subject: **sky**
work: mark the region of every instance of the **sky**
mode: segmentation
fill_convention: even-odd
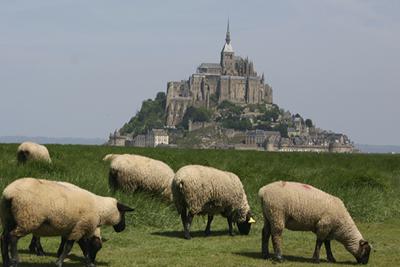
[[[347,134],[354,143],[400,145],[400,0],[336,0],[220,1],[207,0],[197,1],[113,1],[93,0],[81,1],[59,0],[1,0],[0,5],[0,136],[19,135],[29,136],[103,138],[129,120],[139,110],[143,99],[154,98],[157,92],[166,90],[167,81],[187,79],[201,62],[218,62],[224,42],[228,16],[230,21],[231,41],[235,54],[252,59],[257,72],[265,74],[266,80],[274,89],[274,102],[283,108],[313,120],[317,127]]]

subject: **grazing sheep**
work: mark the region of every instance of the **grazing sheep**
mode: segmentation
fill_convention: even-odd
[[[3,228],[3,232],[1,240],[1,247],[3,262],[3,266],[17,266],[19,260],[17,250],[17,243],[18,239],[31,233],[35,236],[61,236],[66,240],[61,254],[56,262],[57,266],[61,267],[65,258],[70,251],[75,241],[83,245],[85,259],[89,266],[94,266],[94,259],[89,252],[93,248],[87,240],[94,236],[97,227],[104,225],[112,225],[117,233],[125,229],[125,212],[134,210],[118,202],[113,198],[99,196],[83,189],[77,190],[60,182],[31,178],[21,178],[11,183],[4,189],[0,203],[0,217]],[[8,255],[10,249],[11,261]]]
[[[104,156],[103,161],[110,161],[110,162],[112,161],[117,157],[121,155],[122,154],[108,154]]]
[[[138,155],[133,155],[125,154],[117,157],[111,162],[109,176],[109,182],[110,188],[114,190],[121,189],[126,192],[134,192],[138,189],[155,193],[160,193],[165,198],[170,201],[172,201],[171,185],[174,174],[173,170],[168,165],[161,161]]]
[[[42,161],[46,162],[51,163],[51,159],[48,151],[46,147],[32,142],[24,142],[18,147],[17,152],[17,158],[18,162],[23,163],[30,160],[35,161]]]
[[[205,232],[206,236],[210,234],[211,223],[215,214],[220,214],[227,218],[229,229],[229,234],[233,235],[232,223],[236,222],[240,233],[248,235],[251,227],[251,224],[255,222],[251,215],[250,209],[243,186],[238,176],[232,173],[219,170],[214,168],[197,165],[188,165],[178,170],[173,180],[172,187],[173,197],[178,213],[180,213],[184,229],[184,235],[186,239],[190,239],[190,228],[193,217],[198,214],[203,215],[208,214],[208,220]]]
[[[94,254],[94,258],[99,250],[101,249],[102,245],[102,241],[100,232],[100,228],[96,228],[94,234],[91,238],[84,240],[86,241],[90,243],[91,243],[91,247],[92,249],[91,253]],[[40,241],[40,237],[33,236],[31,240],[31,242],[29,246],[29,251],[32,253],[37,253],[35,254],[39,256],[43,256],[46,254],[45,253],[42,246]],[[58,181],[56,182],[71,189],[72,190],[82,190],[87,193],[87,191],[73,184],[65,182]],[[57,254],[57,256],[60,256],[62,252],[63,247],[66,240],[62,238]],[[84,254],[85,254],[85,252],[82,247],[81,243],[78,243],[81,247]]]
[[[262,233],[262,253],[265,258],[269,258],[268,244],[271,234],[275,256],[278,260],[282,261],[281,246],[281,236],[284,228],[296,231],[311,231],[315,233],[317,237],[313,260],[319,263],[320,248],[324,242],[328,261],[335,262],[330,245],[330,241],[335,239],[344,245],[347,250],[356,258],[358,263],[366,264],[368,261],[371,247],[361,234],[343,203],[339,198],[335,197],[309,185],[293,182],[278,181],[267,185],[261,188],[258,194],[261,199],[262,207],[264,218],[264,227]]]

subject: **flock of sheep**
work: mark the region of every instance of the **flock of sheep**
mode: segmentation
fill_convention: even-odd
[[[32,239],[29,249],[38,255],[45,255],[39,239],[43,236],[61,236],[61,243],[58,252],[57,266],[62,266],[64,260],[70,251],[75,241],[80,245],[87,266],[95,266],[96,253],[103,247],[100,232],[101,225],[112,225],[117,233],[125,229],[125,213],[134,210],[119,202],[114,198],[99,196],[70,183],[31,178],[20,178],[11,183],[4,189],[0,203],[0,215],[3,231],[1,238],[1,249],[4,266],[17,266],[19,262],[17,247],[17,240],[22,237],[32,233]],[[195,215],[208,215],[208,220],[204,235],[210,235],[213,216],[219,214],[227,218],[229,234],[233,236],[233,224],[236,224],[240,233],[247,235],[255,222],[242,184],[238,176],[233,173],[198,165],[189,165],[181,168],[175,173],[166,163],[143,156],[123,154],[108,154],[103,160],[110,161],[109,185],[112,190],[120,190],[131,193],[138,189],[159,194],[167,201],[172,201],[181,217],[185,238],[190,239],[190,226]],[[262,254],[265,259],[270,257],[268,246],[271,236],[275,260],[282,261],[281,241],[284,228],[300,231],[313,231],[317,236],[313,260],[319,262],[320,247],[325,244],[328,262],[336,262],[330,247],[330,240],[338,240],[355,257],[358,263],[367,264],[372,247],[365,241],[341,200],[309,185],[293,182],[277,181],[262,187],[258,194],[261,200],[264,223],[262,231]],[[26,141],[18,147],[17,156],[19,162],[37,160],[51,162],[47,147]]]

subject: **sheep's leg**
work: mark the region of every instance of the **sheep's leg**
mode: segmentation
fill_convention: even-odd
[[[320,258],[320,249],[323,243],[323,241],[317,238],[315,248],[314,253],[312,258],[315,263],[319,263],[320,261],[319,256]]]
[[[65,258],[66,258],[68,254],[71,250],[74,243],[74,240],[67,240],[64,245],[63,250],[61,254],[57,260],[56,262],[56,266],[58,267],[62,267],[63,262]]]
[[[61,237],[61,242],[57,251],[57,257],[60,257],[63,251],[66,241],[67,240],[63,237]]]
[[[269,241],[271,233],[270,225],[268,221],[266,220],[265,220],[263,229],[262,230],[262,255],[264,259],[268,259],[270,257],[269,252]]]
[[[327,256],[327,260],[330,262],[336,262],[336,261],[332,253],[331,247],[330,240],[325,240],[324,243],[326,251]]]
[[[189,212],[188,212],[186,220],[186,221],[185,238],[187,239],[191,239],[190,233],[190,229],[194,215]]]
[[[3,231],[3,233],[1,237],[1,248],[3,263],[3,267],[9,267],[10,260],[9,255],[9,233],[5,231]]]
[[[11,233],[9,237],[10,243],[10,250],[11,260],[11,264],[10,266],[14,267],[18,266],[19,260],[18,252],[17,250],[17,246],[19,238],[17,235]]]
[[[184,235],[185,239],[190,239],[191,237],[190,238],[190,233],[187,226],[187,222],[188,218],[186,209],[184,209],[182,210],[180,215],[181,215],[182,224],[184,229]]]
[[[95,255],[91,257],[90,253],[89,252],[90,248],[89,247],[89,241],[83,238],[79,240],[78,243],[83,253],[85,259],[85,263],[87,267],[95,267],[95,263],[94,265],[95,259]]]
[[[234,236],[233,227],[233,220],[232,215],[231,215],[227,217],[228,226],[229,230],[228,231],[230,236]]]
[[[283,261],[282,252],[281,253],[282,234],[283,230],[276,230],[272,232],[272,240],[275,256],[276,260],[280,262]]]
[[[29,250],[31,253],[35,253],[38,256],[44,256],[45,254],[42,246],[40,241],[40,237],[37,237],[33,235],[31,241],[31,242],[29,246]]]
[[[207,224],[205,231],[205,235],[208,236],[211,234],[211,229],[210,231],[212,221],[213,219],[213,215],[208,215],[208,219]]]

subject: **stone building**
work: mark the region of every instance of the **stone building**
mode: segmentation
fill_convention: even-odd
[[[259,76],[255,70],[252,62],[247,58],[245,59],[235,55],[231,42],[229,27],[228,21],[225,43],[222,49],[219,63],[201,63],[196,73],[192,74],[188,80],[176,81],[172,81],[167,83],[166,124],[169,127],[173,127],[181,122],[187,108],[191,106],[209,108],[211,100],[219,103],[226,100],[239,104],[257,104],[261,103],[272,104],[272,89],[265,81],[264,74]]]
[[[147,147],[156,147],[159,145],[168,145],[169,143],[169,137],[167,131],[163,129],[151,129],[153,130],[149,131],[145,138],[145,142]]]
[[[125,136],[121,135],[119,131],[117,130],[116,129],[114,133],[110,133],[108,143],[107,141],[107,145],[114,146],[126,146],[127,136]]]

